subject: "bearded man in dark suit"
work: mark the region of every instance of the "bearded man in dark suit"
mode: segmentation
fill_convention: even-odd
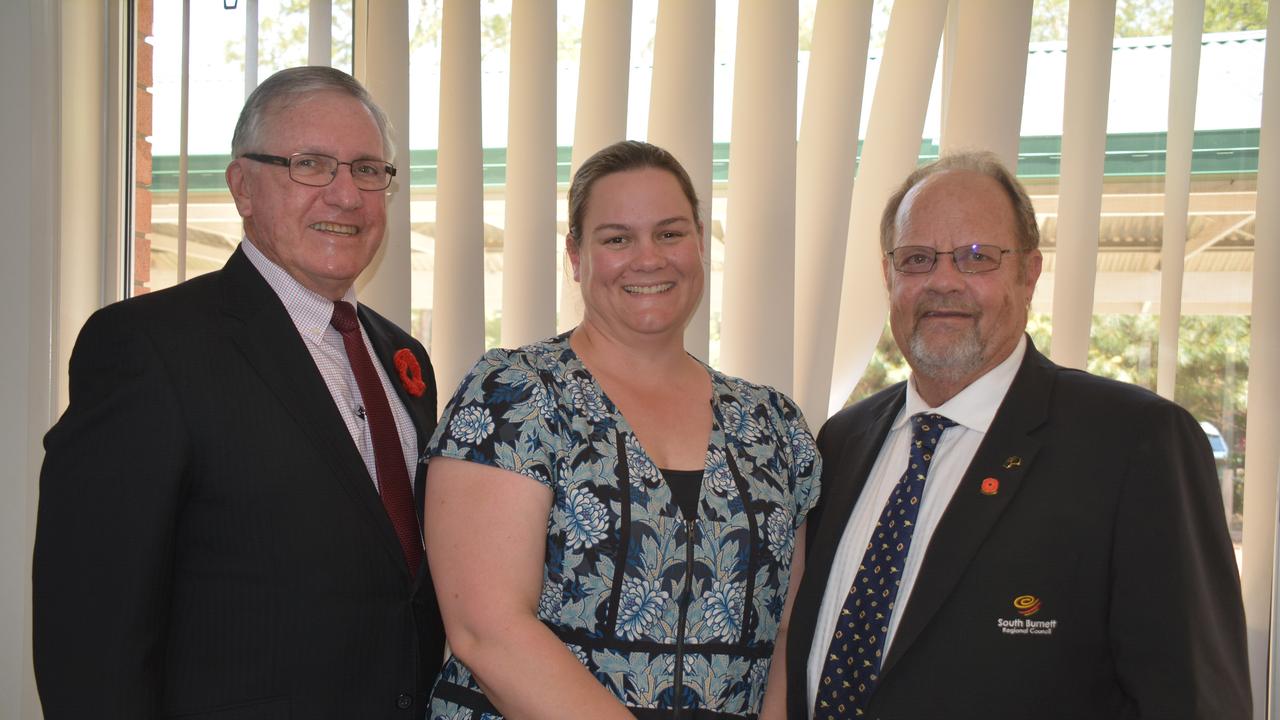
[[[982,720],[1168,718],[1235,720],[1250,717],[1250,696],[1239,582],[1206,436],[1187,411],[1145,390],[1058,366],[1039,354],[1025,334],[1028,308],[1042,265],[1035,211],[1018,181],[990,154],[950,155],[911,174],[889,201],[880,223],[892,334],[911,367],[911,378],[837,413],[824,425],[818,440],[824,463],[823,502],[810,516],[806,572],[792,612],[788,650],[788,714],[790,718],[978,719]]]
[[[249,96],[237,125],[226,178],[244,225],[244,240],[222,270],[102,309],[86,322],[71,359],[69,408],[45,438],[33,575],[35,671],[46,718],[235,718],[420,718],[427,689],[443,658],[443,632],[423,554],[420,520],[421,453],[436,424],[436,388],[422,344],[356,300],[353,284],[383,241],[393,153],[386,116],[352,77],[327,67],[284,70],[265,81]]]

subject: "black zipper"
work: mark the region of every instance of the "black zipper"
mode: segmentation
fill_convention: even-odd
[[[687,613],[691,601],[693,553],[693,525],[694,521],[686,519],[686,536],[685,545],[686,549],[685,582],[681,597],[678,620],[675,654],[675,663],[673,673],[673,688],[675,693],[672,720],[681,720],[683,707],[684,681],[683,663]]]

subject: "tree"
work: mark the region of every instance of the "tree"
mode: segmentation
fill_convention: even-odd
[[[1221,431],[1231,450],[1230,464],[1234,467],[1243,462],[1243,441],[1246,425],[1248,364],[1251,320],[1249,316],[1221,316],[1193,315],[1181,317],[1175,400],[1198,420],[1211,422]],[[1086,369],[1091,373],[1154,390],[1157,376],[1159,324],[1158,316],[1108,314],[1093,317]],[[845,404],[850,404],[906,378],[910,370],[886,328],[862,378]],[[1050,350],[1051,320],[1048,315],[1032,314],[1028,319],[1027,331],[1038,349],[1047,355]]]
[[[1173,0],[1118,0],[1116,7],[1115,37],[1139,37],[1166,36],[1172,34],[1173,12]],[[1206,0],[1205,7],[1204,29],[1205,33],[1266,29],[1267,0]],[[1032,42],[1067,40],[1069,0],[1037,0],[1033,13]]]
[[[282,0],[274,15],[264,14],[259,19],[259,67],[282,68],[307,64],[307,44],[310,0]],[[510,41],[510,0],[485,0],[481,10],[481,51],[483,60],[495,53],[506,52]],[[443,0],[414,0],[417,9],[409,14],[414,19],[410,39],[410,51],[429,46],[438,51],[442,29]],[[350,68],[352,64],[351,28],[352,0],[335,0],[333,16],[333,63],[335,67]],[[225,55],[228,63],[244,64],[243,38],[226,41]]]
[[[1033,14],[1030,41],[1035,42],[1063,41],[1067,38],[1068,16],[1068,0],[1037,0],[1033,10]]]
[[[882,50],[890,19],[892,4],[891,0],[874,0],[872,12],[869,47],[873,50]],[[800,51],[804,52],[811,51],[816,11],[817,0],[801,0],[799,15],[799,35],[798,46]]]
[[[282,0],[276,14],[262,13],[259,20],[258,65],[265,68],[280,69],[308,64],[308,50],[309,0]],[[336,0],[334,4],[332,35],[332,61],[334,66],[350,68],[352,64],[351,29],[352,0]],[[244,69],[244,38],[236,38],[225,42],[225,56],[228,63],[235,63]]]
[[[1268,4],[1263,0],[1209,0],[1206,4],[1204,27],[1206,32],[1225,32],[1266,29]]]
[[[887,322],[873,354],[862,377],[846,401],[846,406],[899,382],[905,380],[909,375],[910,369],[892,336]]]
[[[1151,37],[1172,35],[1173,21],[1173,0],[1122,0],[1116,4],[1115,37]]]

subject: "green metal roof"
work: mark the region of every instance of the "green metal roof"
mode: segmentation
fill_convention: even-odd
[[[1192,174],[1256,174],[1258,162],[1259,128],[1199,131],[1193,137]],[[1166,133],[1154,132],[1107,135],[1104,175],[1110,177],[1163,175],[1165,169]],[[1024,178],[1054,178],[1060,175],[1061,136],[1030,136],[1021,138],[1019,146],[1018,176]],[[192,155],[188,162],[189,191],[225,191],[224,172],[231,155]],[[434,187],[437,182],[437,150],[414,150],[410,152],[409,182],[413,188]],[[178,158],[174,156],[153,157],[153,192],[172,192],[177,190]],[[505,183],[506,148],[485,148],[483,152],[483,177],[485,186],[500,187]],[[728,181],[729,143],[718,143],[713,146],[713,182]],[[557,150],[557,181],[568,184],[572,148],[560,146]],[[919,162],[923,164],[938,157],[940,147],[930,139],[921,142]]]

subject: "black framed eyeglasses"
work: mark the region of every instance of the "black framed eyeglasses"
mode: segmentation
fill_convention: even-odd
[[[902,246],[885,253],[896,271],[908,274],[923,274],[931,272],[936,265],[938,256],[951,256],[958,272],[972,274],[993,271],[1000,267],[1003,256],[1018,251],[985,244],[974,244],[958,247],[950,251],[942,252],[927,246]]]
[[[360,190],[371,191],[381,191],[387,189],[397,170],[392,164],[377,159],[361,159],[345,162],[328,155],[313,153],[296,153],[286,157],[257,153],[245,153],[242,157],[263,163],[287,167],[290,179],[303,185],[322,187],[331,184],[336,177],[339,166],[345,165],[349,167],[354,185]]]

